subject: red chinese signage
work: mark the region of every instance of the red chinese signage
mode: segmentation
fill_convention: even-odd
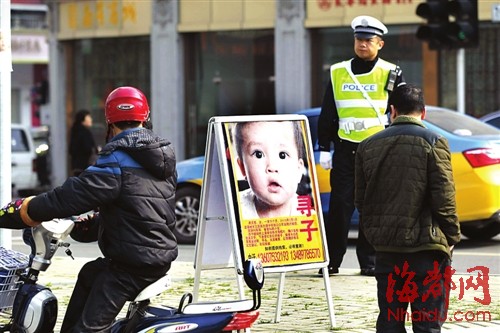
[[[363,7],[370,6],[386,5],[397,4],[397,5],[404,4],[409,4],[413,3],[413,0],[316,0],[319,9],[327,11],[334,7],[338,8],[343,7],[350,7],[359,6]]]

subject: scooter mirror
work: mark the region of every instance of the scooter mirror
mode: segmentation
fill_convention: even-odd
[[[259,290],[263,287],[264,283],[264,270],[261,259],[249,259],[244,262],[244,279],[249,288],[253,290]]]

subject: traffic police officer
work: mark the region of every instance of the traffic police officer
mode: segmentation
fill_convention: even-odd
[[[400,67],[378,57],[378,53],[384,46],[383,36],[389,31],[385,25],[374,17],[362,15],[354,18],[351,24],[354,31],[354,58],[332,65],[330,69],[330,79],[325,92],[318,124],[318,137],[320,153],[320,163],[323,168],[330,171],[330,183],[332,190],[330,198],[328,218],[325,225],[330,261],[327,269],[330,275],[338,273],[347,248],[348,233],[354,209],[354,176],[355,154],[359,142],[384,129],[388,122],[387,112],[389,95],[394,88],[404,82]],[[374,249],[368,244],[360,226],[360,230],[357,242],[356,252],[362,275],[374,276]],[[333,160],[330,148],[332,141],[334,146]]]

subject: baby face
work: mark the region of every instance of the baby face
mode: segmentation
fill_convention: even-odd
[[[257,199],[259,204],[273,208],[289,204],[291,198],[295,198],[296,190],[302,176],[304,163],[298,155],[297,144],[294,137],[294,130],[291,121],[283,122],[253,122],[248,124],[242,129],[241,134],[243,139],[242,154],[238,159],[238,163]]]

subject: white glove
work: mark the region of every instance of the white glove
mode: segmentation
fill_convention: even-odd
[[[321,151],[320,154],[320,164],[323,169],[328,170],[332,168],[332,154],[329,152]]]

